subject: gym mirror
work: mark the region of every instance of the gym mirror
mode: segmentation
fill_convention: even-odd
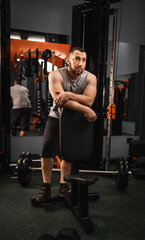
[[[42,76],[43,69],[42,68],[42,54],[45,49],[50,49],[54,50],[54,47],[50,46],[56,44],[54,61],[53,62],[52,57],[48,59],[47,64],[48,64],[47,71],[48,73],[53,70],[64,65],[64,61],[61,60],[65,58],[70,46],[71,38],[72,6],[83,3],[83,0],[60,1],[56,0],[50,1],[44,1],[42,6],[38,0],[30,0],[28,4],[17,0],[13,0],[11,3],[11,35],[19,35],[22,39],[17,41],[21,41],[22,45],[18,47],[18,43],[14,43],[14,39],[12,40],[14,48],[11,47],[11,84],[12,86],[17,75],[21,75],[23,79],[22,84],[29,89],[30,94],[29,98],[31,102],[33,113],[31,116],[31,122],[30,129],[27,133],[27,136],[38,136],[43,135],[45,121],[43,121],[39,124],[37,115],[36,113],[39,107],[39,103],[38,99],[39,91],[41,88],[42,106],[41,105],[43,114],[46,109],[46,105],[45,101],[46,95],[46,90],[47,86],[46,81],[37,82],[38,74]],[[139,135],[140,127],[139,125],[140,121],[140,105],[141,103],[137,96],[138,96],[140,89],[138,78],[139,72],[139,56],[140,46],[135,44],[120,42],[118,39],[116,46],[115,74],[114,95],[116,110],[116,118],[113,122],[112,131],[113,135]],[[111,26],[109,32],[108,50],[107,69],[107,76],[105,84],[105,88],[106,92],[105,97],[105,104],[107,107],[108,95],[108,87],[110,75],[111,49]],[[39,73],[37,72],[36,51],[37,47],[41,56],[39,60]],[[58,44],[63,45],[64,56],[62,58],[62,50],[58,51]],[[121,13],[121,4],[120,2],[115,5]],[[120,14],[118,20],[119,24],[118,35],[120,35]],[[38,42],[34,41],[29,37],[37,37]],[[104,134],[106,131],[106,119],[105,117],[104,130]],[[14,132],[15,135],[19,136],[19,125],[16,133]],[[27,11],[27,18],[26,20],[25,13]],[[44,14],[40,14],[40,8],[43,13]],[[29,68],[30,64],[29,65],[31,59],[31,68]],[[38,16],[41,16],[38,22]],[[48,44],[46,47],[42,45]],[[30,49],[31,51],[31,57],[30,54]],[[43,34],[47,32],[48,34]]]
[[[50,72],[56,69],[64,66],[67,55],[70,48],[69,44],[56,43],[46,42],[39,42],[24,40],[11,39],[11,93],[14,101],[12,101],[11,122],[20,109],[15,110],[16,107],[20,108],[24,103],[30,101],[31,107],[31,114],[30,119],[29,130],[25,131],[24,135],[31,136],[39,136],[43,135],[44,128],[49,111],[52,104],[52,99],[48,91],[48,76]],[[22,136],[22,132],[20,128],[19,116],[16,123],[13,127],[11,132],[12,136]],[[30,100],[28,100],[23,97],[23,103],[22,98],[24,89],[23,86],[29,90],[29,94],[24,95]],[[16,81],[19,77],[20,83]],[[19,104],[21,106],[16,106]],[[18,93],[21,91],[21,94]]]

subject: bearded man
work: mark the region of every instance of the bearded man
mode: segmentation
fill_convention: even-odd
[[[51,197],[51,184],[52,170],[54,163],[54,157],[59,155],[59,117],[60,119],[62,109],[65,108],[76,111],[82,112],[86,118],[89,122],[93,122],[97,119],[97,115],[91,108],[92,105],[96,96],[97,86],[97,80],[95,75],[85,70],[87,57],[86,51],[78,47],[75,47],[70,49],[67,61],[68,66],[56,70],[50,73],[48,78],[49,88],[50,93],[53,99],[53,105],[50,110],[50,111],[45,128],[43,142],[41,158],[41,163],[43,182],[36,196],[36,201],[43,202],[47,200],[47,198]],[[70,190],[67,184],[64,180],[64,176],[71,174],[71,163],[63,160],[61,162],[61,170],[59,188],[59,194],[65,194]]]

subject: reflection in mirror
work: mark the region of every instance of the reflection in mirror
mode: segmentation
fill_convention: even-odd
[[[139,46],[126,43],[118,43],[116,51],[116,67],[115,74],[114,95],[114,99],[116,107],[116,117],[113,121],[112,126],[112,135],[138,135],[140,131],[140,127],[139,112],[140,110],[137,97],[139,92],[138,85],[139,87],[138,79],[139,57]],[[51,71],[63,66],[65,62],[61,59],[64,59],[66,55],[61,58],[61,52],[57,51],[53,62],[51,57],[47,62],[47,75],[44,74],[44,59],[42,59],[42,50],[38,60],[38,77],[37,75],[36,52],[36,48],[33,47],[31,53],[31,59],[28,58],[29,47],[24,50],[24,45],[16,51],[12,50],[11,57],[11,86],[13,86],[15,79],[19,76],[21,77],[23,86],[29,89],[29,99],[30,99],[32,108],[30,122],[29,131],[27,131],[27,136],[38,136],[43,135],[45,123],[46,123],[47,114],[46,93],[48,75]],[[108,42],[108,53],[107,76],[105,86],[106,89],[105,94],[105,108],[107,105],[108,97],[110,67],[111,49],[111,42]],[[20,124],[18,124],[13,130],[12,136],[20,136]],[[106,128],[107,122],[105,117],[104,126],[104,132],[106,132]],[[66,45],[66,52],[67,52],[70,45]],[[29,64],[31,60],[31,69],[29,69]],[[40,116],[38,116],[38,112],[40,109]],[[23,40],[14,40],[17,41],[25,41]],[[41,100],[41,111],[40,108],[40,102]],[[39,93],[41,97],[39,100]],[[40,42],[37,43],[39,46]],[[37,79],[41,79],[40,81]]]
[[[65,63],[64,59],[66,58],[68,50],[70,45],[61,44],[57,44],[53,43],[43,43],[45,44],[42,48],[42,42],[40,48],[39,43],[33,42],[29,42],[25,40],[15,40],[11,40],[11,46],[12,50],[11,55],[11,85],[12,89],[16,78],[19,77],[22,85],[20,89],[29,89],[29,95],[28,97],[30,101],[31,107],[31,115],[30,119],[29,130],[22,134],[22,122],[19,115],[17,121],[13,125],[11,134],[14,136],[25,136],[23,135],[32,136],[38,136],[43,135],[45,125],[49,110],[52,104],[52,99],[48,91],[48,76],[51,71],[55,70],[59,67],[63,67]],[[18,44],[18,42],[21,46],[18,50],[16,47]],[[15,108],[12,103],[10,108]],[[40,50],[37,48],[34,47],[39,45]],[[22,95],[18,94],[21,98],[22,102]],[[12,113],[15,110],[11,110]],[[23,43],[21,45],[20,41]]]
[[[20,125],[20,131],[19,135],[22,136],[26,136],[28,130],[29,130],[31,114],[31,103],[29,99],[29,92],[28,88],[27,88],[22,85],[22,81],[20,77],[18,77],[14,80],[14,84],[15,85],[11,86],[10,91],[11,101],[12,107],[10,116],[11,122],[11,135],[15,135],[15,132],[18,126]]]
[[[112,122],[112,135],[128,135],[132,136],[140,134],[140,107],[141,103],[138,97],[140,93],[140,88],[139,77],[138,78],[139,72],[139,58],[140,46],[127,43],[118,43],[116,47],[116,61],[114,81],[114,101],[116,108],[116,114],[115,118]],[[108,92],[110,79],[109,76],[109,65],[108,63],[107,76],[105,86],[106,91],[105,92],[105,103],[107,104],[108,97],[109,91]],[[108,62],[110,62],[111,56],[111,41],[108,44]],[[106,132],[107,124],[105,119],[104,127],[104,131]]]

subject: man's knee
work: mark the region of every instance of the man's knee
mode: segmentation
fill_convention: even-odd
[[[44,169],[48,167],[48,166],[53,164],[54,163],[54,159],[52,158],[45,157],[41,157],[41,168]]]

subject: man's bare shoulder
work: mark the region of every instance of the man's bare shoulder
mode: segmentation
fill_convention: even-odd
[[[54,83],[61,83],[62,84],[63,83],[63,79],[61,74],[58,70],[58,69],[54,71],[53,70],[50,74],[49,72],[48,80],[49,78],[49,82]]]
[[[90,81],[93,82],[97,82],[97,79],[95,75],[91,73],[90,72],[87,76],[87,81],[90,82]]]
[[[57,70],[50,72],[49,75],[50,78],[57,78],[58,77],[59,78],[63,76],[61,74],[58,70],[57,68]]]

